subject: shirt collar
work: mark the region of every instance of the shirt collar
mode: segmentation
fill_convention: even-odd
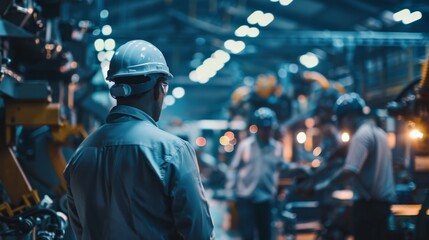
[[[153,125],[157,126],[156,122],[148,114],[141,110],[137,108],[125,105],[118,105],[114,107],[113,107],[110,112],[107,118],[106,122],[110,123],[114,122],[118,122],[129,121],[127,118],[131,117],[132,118],[143,121],[148,122]]]

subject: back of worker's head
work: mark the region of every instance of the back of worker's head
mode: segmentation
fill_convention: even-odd
[[[154,89],[153,94],[153,99],[150,95],[146,101],[152,100],[155,102],[160,102],[162,106],[163,97],[161,98],[158,90],[162,90],[165,95],[168,86],[166,82],[173,77],[169,70],[169,68],[163,55],[159,49],[147,41],[141,40],[133,40],[121,45],[116,51],[110,62],[109,69],[107,75],[107,80],[115,83],[110,90],[112,97],[118,100],[118,104],[127,104],[132,103],[144,95]]]
[[[336,105],[336,100],[339,98],[340,94],[336,89],[332,88],[328,88],[328,89],[322,91],[318,97],[317,101],[315,105],[314,113],[318,116],[321,122],[324,123],[332,121],[334,113],[334,108]]]
[[[269,108],[265,107],[261,107],[255,111],[253,115],[253,119],[252,123],[258,127],[259,128],[264,127],[269,128],[273,128],[277,126],[277,118],[275,112]]]
[[[361,98],[359,94],[355,93],[347,93],[340,96],[337,100],[335,104],[334,110],[335,116],[336,114],[337,121],[340,126],[341,127],[345,125],[350,125],[350,127],[354,127],[356,123],[361,117],[365,116],[365,111],[366,105],[365,101]]]
[[[257,136],[261,141],[266,142],[271,138],[273,134],[273,130],[277,127],[277,118],[275,112],[269,108],[265,107],[261,107],[255,111],[253,115],[252,124],[256,125],[258,129],[257,132]]]

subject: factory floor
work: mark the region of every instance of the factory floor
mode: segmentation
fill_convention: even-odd
[[[206,189],[206,194],[208,198],[211,213],[215,229],[216,240],[241,240],[240,235],[234,227],[234,220],[231,220],[232,217],[229,210],[228,202],[222,199],[217,199],[215,192],[210,189]],[[278,221],[273,223],[273,232],[274,240],[311,240],[316,239],[316,235],[312,233],[307,233],[299,234],[293,237],[287,237],[281,234],[276,230],[276,226],[280,223]]]
[[[228,205],[227,201],[223,200],[216,199],[214,191],[210,189],[206,189],[206,194],[209,202],[210,210],[214,224],[215,230],[216,239],[223,240],[240,240],[238,232],[232,229],[231,230],[231,226],[230,215],[228,211]]]

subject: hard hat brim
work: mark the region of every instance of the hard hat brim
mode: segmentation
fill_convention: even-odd
[[[147,76],[153,74],[159,73],[164,74],[166,75],[166,79],[169,80],[173,79],[174,76],[169,72],[165,71],[155,70],[153,71],[148,71],[143,74],[140,72],[136,72],[120,73],[110,76],[106,77],[106,80],[110,81],[114,81],[117,78],[125,77],[140,76]]]

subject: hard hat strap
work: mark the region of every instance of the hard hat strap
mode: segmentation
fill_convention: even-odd
[[[149,81],[143,83],[131,84],[119,83],[121,84],[115,84],[111,87],[110,92],[113,98],[124,97],[141,94],[146,92],[152,89],[155,85],[157,81],[158,77],[151,77]]]

